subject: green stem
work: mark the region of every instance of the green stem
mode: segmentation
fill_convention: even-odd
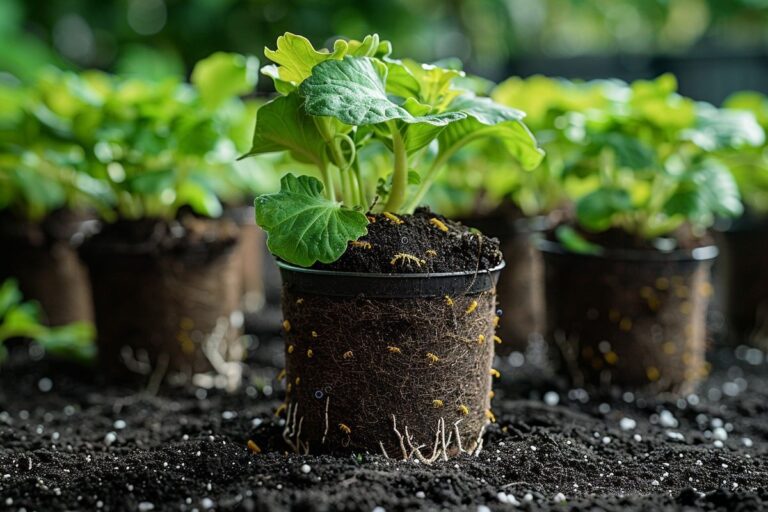
[[[447,150],[439,153],[424,177],[416,193],[405,208],[406,213],[412,213],[419,204],[421,202],[442,168],[446,165],[447,161],[463,146],[470,141],[468,140],[464,143],[458,144],[453,146]]]
[[[353,168],[355,173],[360,204],[360,205],[366,212],[370,205],[370,201],[367,195],[361,170],[358,162],[356,160],[353,164]]]
[[[391,123],[391,128],[394,158],[394,168],[392,178],[392,187],[387,201],[385,205],[385,210],[390,212],[397,213],[403,205],[406,198],[408,167],[407,155],[403,138],[398,129],[395,123]]]
[[[322,168],[320,169],[323,182],[324,182],[325,190],[324,190],[326,197],[332,201],[336,201],[336,197],[335,188],[330,170],[327,164],[324,164]]]

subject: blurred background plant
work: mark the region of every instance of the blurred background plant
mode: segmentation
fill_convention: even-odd
[[[377,32],[404,54],[423,62],[454,56],[472,64],[469,70],[496,80],[512,75],[546,74],[575,78],[615,77],[630,80],[672,71],[680,78],[682,94],[718,103],[732,91],[745,88],[763,90],[768,82],[768,68],[765,64],[768,39],[768,0],[545,0],[534,2],[523,0],[396,0],[385,2],[370,0],[6,0],[0,3],[0,68],[24,80],[34,77],[39,68],[51,63],[66,67],[95,68],[156,78],[188,74],[195,62],[218,50],[261,55],[263,47],[287,30],[308,36],[315,45],[325,46],[332,37]]]

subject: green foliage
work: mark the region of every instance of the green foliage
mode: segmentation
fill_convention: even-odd
[[[760,214],[768,214],[768,147],[764,143],[752,148],[744,148],[737,150],[726,150],[721,152],[721,158],[730,168],[746,204],[753,211]],[[764,130],[768,130],[768,99],[764,94],[750,91],[743,91],[733,95],[725,101],[724,107],[731,110],[734,116],[742,116],[748,113],[753,114]]]
[[[323,194],[323,184],[315,178],[307,176],[296,177],[292,173],[282,177],[280,193],[261,195],[256,201],[256,220],[270,235],[268,242],[269,250],[296,264],[308,267],[319,261],[325,263],[333,262],[345,251],[349,240],[354,240],[367,233],[367,220],[365,215],[358,211],[342,207],[339,203],[327,199]]]
[[[47,327],[40,322],[41,311],[35,302],[24,302],[17,283],[14,279],[9,279],[0,284],[0,363],[6,356],[4,344],[7,340],[18,338],[27,338],[40,344],[48,353],[82,362],[91,362],[95,355],[95,347],[93,341],[95,337],[95,330],[91,324],[81,322],[59,327]]]
[[[158,82],[144,79],[116,77],[99,72],[74,73],[49,70],[29,87],[0,89],[0,97],[12,99],[0,111],[0,209],[8,208],[36,221],[57,208],[96,208],[108,219],[152,217],[172,218],[181,207],[187,206],[199,214],[214,217],[222,213],[222,203],[243,203],[262,190],[259,177],[271,171],[259,162],[235,162],[237,156],[246,150],[252,133],[252,117],[257,107],[254,101],[242,101],[238,96],[253,90],[257,76],[257,62],[254,58],[231,54],[217,53],[199,63],[192,73],[192,85],[171,78]]]
[[[274,80],[276,88],[282,95],[263,106],[258,112],[252,147],[248,156],[286,150],[298,161],[315,165],[323,187],[297,187],[284,179],[281,194],[269,196],[267,202],[257,201],[260,223],[268,233],[273,253],[292,263],[309,266],[316,261],[334,261],[345,251],[346,243],[364,233],[365,212],[372,207],[371,189],[378,195],[378,209],[407,214],[415,209],[449,158],[474,140],[499,139],[509,155],[517,158],[526,169],[539,165],[543,154],[522,122],[522,113],[496,104],[460,87],[455,80],[463,76],[462,72],[389,57],[391,46],[373,34],[360,41],[336,41],[333,50],[315,50],[305,38],[290,33],[278,38],[277,49],[264,52],[277,64],[264,67],[263,72]],[[307,234],[303,230],[291,229],[295,222],[303,223],[308,204],[324,222],[311,226],[312,239],[332,242],[308,244],[301,238]],[[322,192],[326,202],[319,201]]]
[[[568,138],[582,149],[579,156],[566,171],[582,181],[576,201],[577,220],[582,227],[596,232],[616,227],[641,237],[650,238],[668,234],[685,222],[700,231],[710,226],[716,217],[740,215],[742,208],[737,188],[728,169],[717,157],[720,151],[739,151],[762,143],[764,135],[754,116],[719,110],[708,104],[695,102],[676,93],[676,83],[672,75],[664,75],[653,81],[638,81],[620,89],[621,94],[612,93],[606,107],[598,111],[588,111],[566,118],[565,132]]]

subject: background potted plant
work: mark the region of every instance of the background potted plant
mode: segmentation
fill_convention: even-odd
[[[84,172],[85,158],[80,148],[68,139],[73,127],[71,118],[52,121],[51,94],[58,85],[50,75],[46,75],[31,86],[0,84],[0,206],[0,279],[14,277],[26,296],[41,303],[44,311],[42,321],[50,325],[63,325],[76,321],[92,321],[93,316],[87,275],[77,256],[76,246],[83,240],[85,222],[93,216],[93,207],[103,206],[109,198],[108,188]]]
[[[734,344],[750,344],[758,346],[764,350],[768,349],[768,271],[765,264],[765,256],[768,252],[768,156],[766,144],[749,148],[727,149],[721,155],[733,174],[745,204],[745,213],[740,218],[729,223],[726,229],[719,231],[718,245],[723,253],[717,267],[722,275],[724,308],[728,339]],[[768,128],[768,99],[761,93],[745,91],[733,95],[724,102],[725,108],[751,112],[764,130]]]
[[[508,151],[529,168],[537,166],[543,155],[522,121],[523,114],[454,86],[459,71],[390,58],[391,46],[374,35],[359,41],[337,40],[332,50],[315,50],[306,38],[287,33],[277,40],[277,49],[264,52],[276,64],[263,68],[281,95],[259,108],[251,155],[288,150],[297,161],[314,163],[318,177],[285,175],[279,193],[258,197],[255,216],[268,235],[268,247],[279,260],[283,279],[283,310],[286,341],[287,383],[285,439],[295,451],[380,450],[390,456],[431,461],[460,452],[479,450],[482,431],[489,418],[495,311],[494,284],[503,259],[496,242],[424,209],[415,209],[447,161],[471,141],[487,138],[503,139]]]
[[[713,156],[716,149],[760,144],[764,135],[752,116],[738,116],[679,96],[673,76],[665,75],[653,81],[638,81],[612,95],[609,109],[570,116],[567,132],[583,145],[583,158],[569,172],[580,177],[575,221],[559,226],[552,237],[539,243],[545,260],[547,336],[558,356],[559,366],[576,385],[646,387],[661,390],[678,390],[689,386],[705,374],[705,320],[708,300],[712,292],[709,270],[717,251],[706,231],[716,216],[738,216],[742,208],[736,185],[727,168]]]
[[[238,367],[227,362],[242,355],[238,341],[241,325],[242,260],[238,248],[240,227],[224,213],[226,199],[236,205],[242,198],[226,193],[233,188],[241,190],[242,177],[232,162],[250,137],[249,111],[237,95],[252,91],[258,67],[254,59],[238,55],[216,54],[196,67],[191,85],[172,79],[157,83],[138,79],[124,79],[97,72],[61,73],[57,78],[61,90],[56,97],[60,112],[52,111],[51,122],[58,122],[65,111],[74,122],[71,135],[85,156],[87,172],[107,187],[111,199],[109,209],[101,211],[105,221],[101,231],[85,242],[80,251],[90,270],[95,307],[100,362],[105,371],[116,377],[153,371],[187,375],[213,369],[236,380]]]

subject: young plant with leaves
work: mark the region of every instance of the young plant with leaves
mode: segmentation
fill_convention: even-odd
[[[499,139],[507,152],[529,169],[538,166],[543,154],[522,120],[524,113],[483,98],[460,86],[461,71],[390,58],[391,45],[373,34],[360,41],[337,40],[332,50],[316,50],[306,38],[288,33],[278,38],[277,49],[264,52],[274,63],[262,71],[273,79],[280,95],[258,110],[251,155],[287,150],[298,161],[314,165],[318,177],[288,175],[283,178],[280,192],[259,197],[256,202],[257,221],[269,234],[269,249],[278,257],[301,266],[333,262],[343,254],[349,242],[366,233],[367,211],[411,214],[452,156],[475,140]],[[372,158],[381,161],[383,153],[390,164],[384,173],[381,165],[368,166]]]
[[[734,149],[728,148],[721,152],[721,157],[731,170],[747,207],[755,214],[768,215],[768,147],[765,143],[756,147]],[[732,110],[751,113],[764,130],[768,130],[768,97],[761,93],[750,91],[743,91],[730,96],[724,103],[724,107]],[[734,119],[743,114],[732,113]]]
[[[49,353],[57,356],[84,362],[90,362],[95,354],[95,347],[93,343],[95,332],[93,326],[88,323],[81,322],[59,327],[47,327],[40,322],[42,314],[37,303],[33,302],[25,302],[15,280],[9,279],[0,284],[0,363],[7,357],[5,342],[12,339],[20,338],[29,339],[38,343]]]
[[[569,168],[568,173],[580,179],[576,211],[578,225],[589,232],[601,232],[615,228],[641,239],[647,240],[669,235],[685,223],[698,235],[711,225],[717,216],[733,216],[741,213],[742,207],[737,187],[727,167],[717,156],[722,149],[737,149],[761,145],[765,135],[753,116],[718,109],[708,104],[695,102],[678,94],[674,76],[664,75],[653,81],[637,81],[612,93],[607,108],[569,116],[565,133],[573,142],[582,146],[582,158]]]
[[[119,77],[92,71],[77,73],[51,71],[42,76],[23,96],[20,109],[1,118],[13,119],[21,128],[5,140],[12,150],[0,160],[0,180],[7,180],[14,186],[13,193],[1,186],[0,203],[28,198],[29,208],[34,214],[67,202],[62,188],[89,197],[91,206],[99,208],[107,219],[173,218],[181,207],[188,207],[201,216],[216,217],[222,213],[222,201],[243,201],[248,192],[262,191],[258,176],[265,171],[255,162],[233,162],[249,145],[256,103],[242,101],[238,96],[252,92],[258,76],[258,62],[255,58],[232,54],[218,53],[196,64],[189,84],[170,79],[161,82]]]

